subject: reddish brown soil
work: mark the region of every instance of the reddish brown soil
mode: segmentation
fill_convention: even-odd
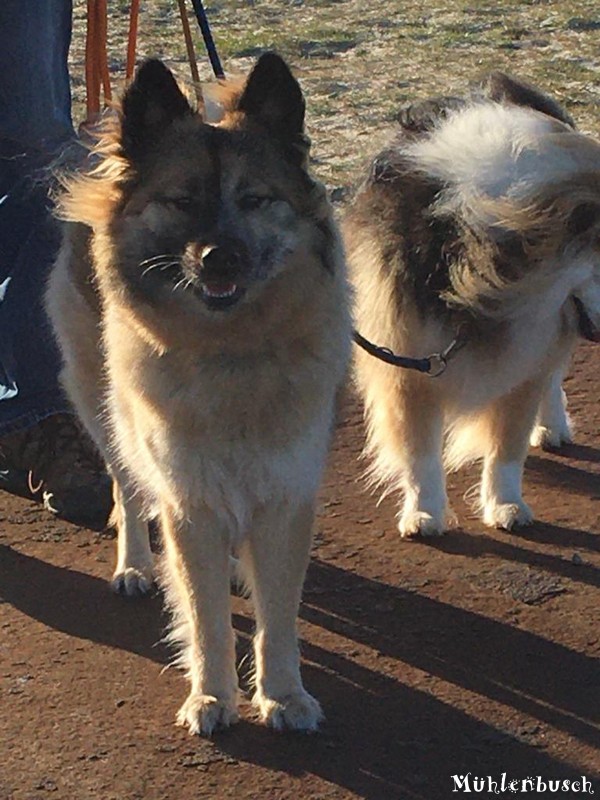
[[[483,529],[462,498],[476,473],[463,473],[451,480],[451,496],[463,526],[441,540],[405,542],[398,537],[391,498],[378,505],[362,487],[358,458],[363,436],[359,405],[349,398],[344,407],[326,484],[314,557],[307,580],[300,622],[306,684],[321,700],[329,720],[319,736],[278,735],[256,723],[246,702],[241,724],[207,742],[173,726],[175,712],[187,693],[183,677],[174,670],[164,671],[169,655],[159,643],[164,622],[160,597],[129,603],[108,592],[114,543],[104,536],[57,521],[25,500],[1,496],[0,573],[0,800],[198,800],[202,798],[372,798],[376,800],[450,800],[454,774],[565,777],[586,774],[600,793],[600,633],[598,625],[600,570],[600,406],[598,402],[600,348],[580,347],[567,387],[578,430],[576,443],[555,456],[535,451],[528,460],[526,494],[540,521],[516,535]],[[242,676],[248,673],[248,638],[253,627],[248,601],[237,598],[234,605]]]

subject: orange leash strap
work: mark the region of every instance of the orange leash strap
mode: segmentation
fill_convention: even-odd
[[[98,31],[97,47],[98,69],[101,80],[105,105],[111,101],[112,96],[107,56],[107,0],[97,0],[97,33]]]
[[[87,0],[87,25],[85,62],[87,123],[93,123],[101,113],[100,94],[102,89],[105,104],[111,101],[112,95],[107,56],[107,0]],[[178,4],[191,74],[198,100],[202,100],[199,75],[191,31],[187,14],[185,0],[177,0]],[[131,81],[135,68],[140,0],[131,0],[129,20],[126,66],[126,80]]]
[[[92,123],[97,119],[101,112],[100,95],[102,89],[105,103],[110,102],[112,98],[110,79],[107,57],[107,0],[87,0],[87,23],[85,64],[86,86],[86,100],[87,122]]]
[[[200,80],[195,53],[192,36],[186,9],[185,0],[177,0],[181,19],[187,54],[192,78],[197,98],[200,103],[202,99],[202,96],[200,84]]]
[[[126,69],[126,79],[128,83],[132,79],[135,67],[136,55],[136,48],[138,29],[138,25],[140,0],[132,0],[130,8],[129,29],[128,38]]]
[[[100,107],[99,97],[100,93],[99,77],[97,73],[95,51],[97,35],[96,26],[97,21],[96,8],[96,0],[87,0],[87,24],[86,41],[85,64],[86,86],[86,103],[87,121],[89,122],[99,115]]]

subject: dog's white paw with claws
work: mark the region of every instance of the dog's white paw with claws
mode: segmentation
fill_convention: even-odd
[[[545,450],[553,450],[572,442],[572,425],[567,409],[567,402],[566,395],[562,387],[562,379],[563,373],[559,370],[553,376],[551,382],[542,399],[538,413],[537,420],[530,437],[530,446],[539,447]]]
[[[434,516],[428,512],[420,511],[409,511],[402,514],[399,521],[398,526],[402,538],[410,538],[419,536],[428,537],[436,537],[441,536],[445,533],[446,527],[446,521],[443,516]]]
[[[554,450],[560,448],[562,445],[572,443],[572,434],[566,418],[564,424],[551,426],[539,424],[534,427],[530,439],[530,445],[535,448],[541,448],[544,450]]]
[[[217,730],[222,730],[227,728],[238,721],[239,717],[237,702],[218,698],[214,696],[191,693],[178,712],[176,721],[178,725],[189,729],[190,734],[210,737]]]
[[[128,567],[121,570],[117,569],[114,574],[111,583],[112,590],[117,594],[129,597],[138,597],[146,595],[151,591],[154,583],[153,576],[153,568],[151,564],[147,566],[138,568],[134,567]]]
[[[277,730],[290,730],[308,733],[318,731],[319,723],[325,718],[318,701],[302,688],[280,698],[270,698],[260,691],[256,692],[251,703],[259,710],[262,721]]]
[[[511,503],[488,503],[484,510],[484,523],[488,526],[508,531],[529,525],[533,522],[534,517],[530,509],[523,501]]]

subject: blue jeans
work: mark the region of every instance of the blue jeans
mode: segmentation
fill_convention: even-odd
[[[12,140],[25,150],[51,151],[73,136],[70,85],[67,60],[71,37],[72,0],[0,0],[0,137]]]
[[[54,413],[69,410],[69,405],[59,386],[60,357],[43,308],[43,294],[49,271],[59,244],[58,226],[52,217],[44,169],[74,137],[71,119],[71,99],[67,59],[71,36],[72,0],[0,0],[0,436],[29,426]]]

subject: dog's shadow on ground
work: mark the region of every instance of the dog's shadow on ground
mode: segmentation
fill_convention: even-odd
[[[568,559],[575,550],[587,551],[591,553],[600,553],[600,535],[586,530],[566,527],[536,520],[533,525],[518,529],[516,536],[521,540],[550,545],[563,548]],[[592,585],[599,585],[598,578],[593,581],[593,576],[599,571],[595,570],[589,571],[589,580],[585,580],[586,570],[581,573],[567,566],[564,570],[564,574],[576,580],[583,576],[583,582],[588,582]],[[555,563],[562,565],[571,563],[557,556]],[[600,515],[600,504],[598,511]]]
[[[513,534],[504,534],[503,539],[480,531],[475,535],[459,528],[452,530],[450,535],[433,539],[420,540],[423,545],[451,554],[475,559],[495,556],[509,564],[521,565],[546,571],[552,575],[600,588],[600,571],[593,565],[585,562],[585,554],[574,562],[570,557],[575,549],[595,553],[600,552],[600,537],[588,531],[569,528],[537,521],[533,525],[520,529]],[[567,557],[535,551],[525,546],[526,542],[553,544],[567,549]]]
[[[569,493],[586,497],[595,496],[600,496],[600,475],[596,472],[586,470],[561,461],[553,460],[536,455],[530,455],[526,462],[526,476],[534,480],[543,486],[553,489],[558,488]],[[587,462],[596,463],[600,462],[600,452],[597,459],[587,458]],[[562,450],[561,455],[567,456]]]
[[[110,591],[108,583],[104,580],[76,570],[53,565],[0,544],[0,600],[9,603],[23,613],[54,629],[79,638],[123,649],[161,663],[167,663],[169,659],[168,651],[160,642],[167,618],[162,609],[162,599],[157,595],[139,600],[129,600],[116,596]]]
[[[300,777],[309,772],[372,800],[445,800],[452,793],[454,774],[498,774],[508,770],[517,775],[572,776],[573,768],[543,752],[544,727],[550,725],[590,745],[598,741],[597,703],[592,698],[598,690],[597,664],[593,659],[527,632],[469,611],[315,560],[310,569],[300,618],[328,634],[327,649],[312,642],[302,643],[307,687],[322,700],[330,721],[319,736],[280,735],[248,721],[216,737],[217,747],[236,759]],[[169,660],[165,648],[157,646],[165,622],[160,596],[141,602],[128,602],[111,595],[104,581],[70,569],[53,566],[0,545],[0,586],[2,599],[33,618],[70,635],[129,651],[162,664]],[[497,704],[513,708],[515,724],[503,729],[488,723]],[[251,620],[238,614],[233,621],[243,643],[247,643],[253,629]],[[464,697],[472,698],[465,709],[453,694],[453,686]]]
[[[561,457],[592,463],[596,463],[600,464],[600,449],[589,445],[573,443],[562,444],[557,450],[551,450],[552,453]]]
[[[454,774],[499,774],[507,769],[515,775],[567,776],[573,770],[543,752],[544,729],[548,724],[590,745],[597,741],[599,720],[589,698],[598,688],[596,661],[535,635],[469,611],[342,570],[325,562],[312,562],[300,618],[339,637],[339,642],[353,642],[358,649],[337,651],[304,642],[301,653],[310,666],[305,672],[309,688],[326,701],[329,720],[321,736],[307,739],[287,735],[283,741],[267,729],[245,724],[217,740],[220,747],[235,758],[294,774],[315,773],[368,799],[421,798],[446,800],[452,794]],[[495,727],[482,720],[493,718],[495,704],[510,707],[517,722],[507,728]],[[466,710],[453,704],[453,686],[475,699]],[[237,619],[236,627],[248,634],[247,621]],[[402,678],[407,672],[413,676],[409,686]],[[370,650],[366,665],[360,656]],[[415,686],[414,670],[422,676]]]

